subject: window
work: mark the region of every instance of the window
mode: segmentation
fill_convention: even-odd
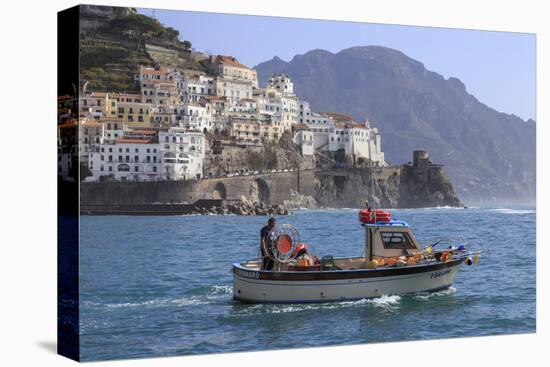
[[[135,166],[134,167],[134,171],[137,172],[139,171],[139,169],[137,165]]]
[[[412,241],[407,233],[399,232],[380,232],[383,244],[385,249],[416,249],[416,247]]]
[[[135,155],[137,156],[134,156],[134,162],[139,162],[139,156]]]

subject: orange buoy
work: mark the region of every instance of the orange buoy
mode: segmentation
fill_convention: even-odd
[[[387,258],[386,260],[386,264],[392,266],[390,265],[395,265],[396,261],[398,261],[394,258]]]

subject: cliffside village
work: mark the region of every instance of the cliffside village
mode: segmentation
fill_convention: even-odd
[[[357,122],[347,115],[326,112],[320,113],[311,111],[309,103],[298,98],[295,94],[292,80],[286,75],[271,75],[265,88],[259,87],[256,71],[240,63],[233,56],[209,56],[207,72],[141,66],[135,80],[140,86],[141,94],[88,91],[85,83],[77,104],[68,96],[58,97],[58,174],[68,180],[74,179],[75,165],[80,163],[81,170],[86,168],[85,181],[146,181],[200,179],[211,177],[213,172],[205,173],[206,160],[213,156],[213,142],[244,149],[277,143],[285,133],[290,135],[304,157],[319,154],[329,156],[339,151],[354,160],[371,158],[379,166],[386,166],[378,130],[370,126],[369,121]],[[234,172],[229,168],[218,174],[223,176],[256,173],[239,170]],[[77,119],[74,111],[78,107]]]

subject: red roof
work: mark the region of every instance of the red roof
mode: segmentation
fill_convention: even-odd
[[[218,55],[217,57],[217,61],[223,64],[236,67],[250,69],[250,68],[240,63],[235,57],[224,55]]]
[[[68,120],[62,123],[63,124],[58,125],[58,128],[64,128],[62,129],[69,128],[75,128],[77,125],[76,120]]]
[[[82,120],[82,125],[86,127],[94,127],[99,128],[103,127],[103,123],[93,120],[86,119],[88,120]]]
[[[354,119],[350,116],[345,114],[332,112],[321,112],[320,114],[329,116],[333,118],[334,120],[344,122],[352,122],[353,120]]]

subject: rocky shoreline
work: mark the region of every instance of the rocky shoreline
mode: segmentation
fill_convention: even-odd
[[[229,215],[252,216],[284,215],[288,215],[292,212],[282,205],[276,205],[266,206],[262,203],[258,204],[242,203],[236,204],[229,204],[218,206],[214,206],[210,208],[200,207],[189,213],[192,215]]]
[[[302,208],[314,209],[318,207],[316,200],[311,196],[301,194],[293,190],[291,190],[290,200],[285,200],[283,204],[266,205],[261,202],[251,202],[243,197],[240,201],[231,203],[225,203],[219,206],[213,206],[208,208],[204,207],[198,207],[190,214],[201,215],[230,215],[253,216],[283,215],[287,215],[291,214],[293,209]]]

